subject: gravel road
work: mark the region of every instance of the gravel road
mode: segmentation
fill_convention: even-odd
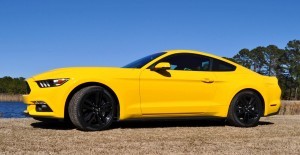
[[[252,128],[241,128],[226,126],[222,121],[212,120],[177,120],[165,121],[161,120],[151,121],[135,121],[119,122],[114,124],[112,129],[99,132],[84,132],[74,129],[66,127],[61,123],[41,123],[30,118],[14,119],[0,119],[0,154],[74,154],[151,154],[300,154],[300,115],[279,115],[271,117],[262,118],[259,126]]]

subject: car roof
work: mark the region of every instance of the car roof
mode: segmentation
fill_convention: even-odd
[[[235,66],[239,64],[236,64],[236,63],[226,59],[219,56],[204,52],[193,50],[175,49],[177,50],[171,50],[163,51],[170,54],[173,53],[187,53],[198,54],[202,55],[207,56],[221,60],[222,60],[231,64],[235,65]]]
[[[238,70],[241,72],[252,73],[256,73],[257,75],[257,73],[245,67],[230,60],[224,58],[220,56],[215,55],[208,53],[195,50],[189,50],[181,49],[177,49],[175,50],[167,50],[163,52],[165,52],[169,55],[173,53],[187,53],[198,54],[206,56],[213,58],[218,59],[231,64],[237,67],[237,71]]]

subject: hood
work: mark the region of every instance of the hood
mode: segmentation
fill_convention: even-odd
[[[36,75],[32,77],[35,80],[56,79],[57,78],[72,78],[81,77],[88,76],[86,77],[97,76],[108,76],[106,75],[112,76],[116,76],[122,74],[126,71],[130,70],[134,70],[132,69],[127,68],[111,67],[71,67],[67,68],[61,68],[52,70]]]

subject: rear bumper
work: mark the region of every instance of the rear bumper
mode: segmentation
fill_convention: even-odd
[[[278,115],[280,111],[281,107],[276,111],[276,112],[268,114],[267,117],[270,116]]]
[[[265,80],[265,84],[264,86],[265,92],[263,96],[265,103],[265,111],[264,116],[269,116],[278,114],[281,106],[281,90],[278,84],[278,81],[276,77],[274,77],[264,76]]]
[[[280,99],[278,100],[276,100],[271,103],[267,105],[265,105],[266,107],[264,108],[266,108],[264,116],[268,116],[277,115],[279,113],[281,105],[281,103]]]

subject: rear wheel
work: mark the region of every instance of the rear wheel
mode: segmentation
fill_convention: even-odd
[[[233,98],[233,99],[230,105],[230,106],[227,119],[230,124],[234,126],[241,127],[250,127],[257,126],[260,118],[263,113],[263,104],[261,100],[257,94],[255,92],[251,91],[243,91],[239,93]]]
[[[115,99],[113,97],[106,89],[100,86],[90,86],[85,88],[84,88],[79,91],[73,96],[71,100],[68,108],[70,119],[75,126],[80,130],[89,131],[94,131],[107,129],[111,125],[113,121],[113,117],[116,112],[115,104],[116,105]]]

